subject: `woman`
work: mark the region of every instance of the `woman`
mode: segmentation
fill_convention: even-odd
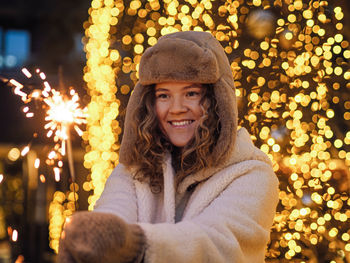
[[[254,146],[247,131],[243,127],[237,132],[237,113],[234,83],[229,62],[219,42],[208,33],[187,31],[162,36],[156,45],[146,50],[140,62],[139,79],[128,104],[123,138],[120,153],[120,162],[107,181],[104,191],[93,212],[77,212],[67,224],[61,238],[59,257],[60,262],[144,262],[148,263],[173,262],[263,262],[266,247],[278,199],[278,182],[267,156]]]

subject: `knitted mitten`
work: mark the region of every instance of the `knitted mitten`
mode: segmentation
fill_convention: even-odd
[[[84,263],[91,263],[102,262],[107,263],[111,262],[116,263],[139,262],[141,260],[145,247],[145,237],[143,231],[140,226],[128,224],[118,217],[112,214],[95,212],[76,212],[66,224],[60,240],[58,258],[58,263],[69,263],[73,262]]]

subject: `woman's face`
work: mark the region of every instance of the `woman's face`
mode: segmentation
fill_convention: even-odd
[[[172,144],[180,148],[186,146],[194,136],[195,131],[199,124],[199,120],[203,114],[203,111],[200,102],[204,93],[202,85],[188,82],[163,82],[165,83],[156,84],[155,89],[155,108],[160,127],[163,133],[165,134]]]

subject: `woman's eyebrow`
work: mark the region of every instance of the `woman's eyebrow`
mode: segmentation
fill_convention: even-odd
[[[185,86],[183,89],[197,88],[201,88],[203,87],[199,84],[192,84],[188,86]]]
[[[157,88],[156,87],[155,92],[164,91],[170,91],[168,89],[162,88]]]

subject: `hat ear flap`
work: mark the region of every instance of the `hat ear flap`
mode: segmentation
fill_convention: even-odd
[[[220,118],[220,122],[221,126],[220,134],[217,142],[213,150],[212,156],[214,163],[220,163],[226,160],[233,150],[237,134],[238,118],[237,109],[237,105],[235,92],[235,88],[231,83],[231,85],[225,81],[225,78],[221,77],[214,85],[214,92],[218,107],[218,114]]]
[[[134,157],[131,150],[135,147],[137,135],[137,130],[133,127],[138,127],[140,123],[135,123],[138,121],[134,117],[137,110],[141,101],[142,94],[145,87],[138,82],[135,87],[129,99],[128,105],[127,107],[122,140],[119,155],[119,161],[126,165],[130,165],[133,163]]]

